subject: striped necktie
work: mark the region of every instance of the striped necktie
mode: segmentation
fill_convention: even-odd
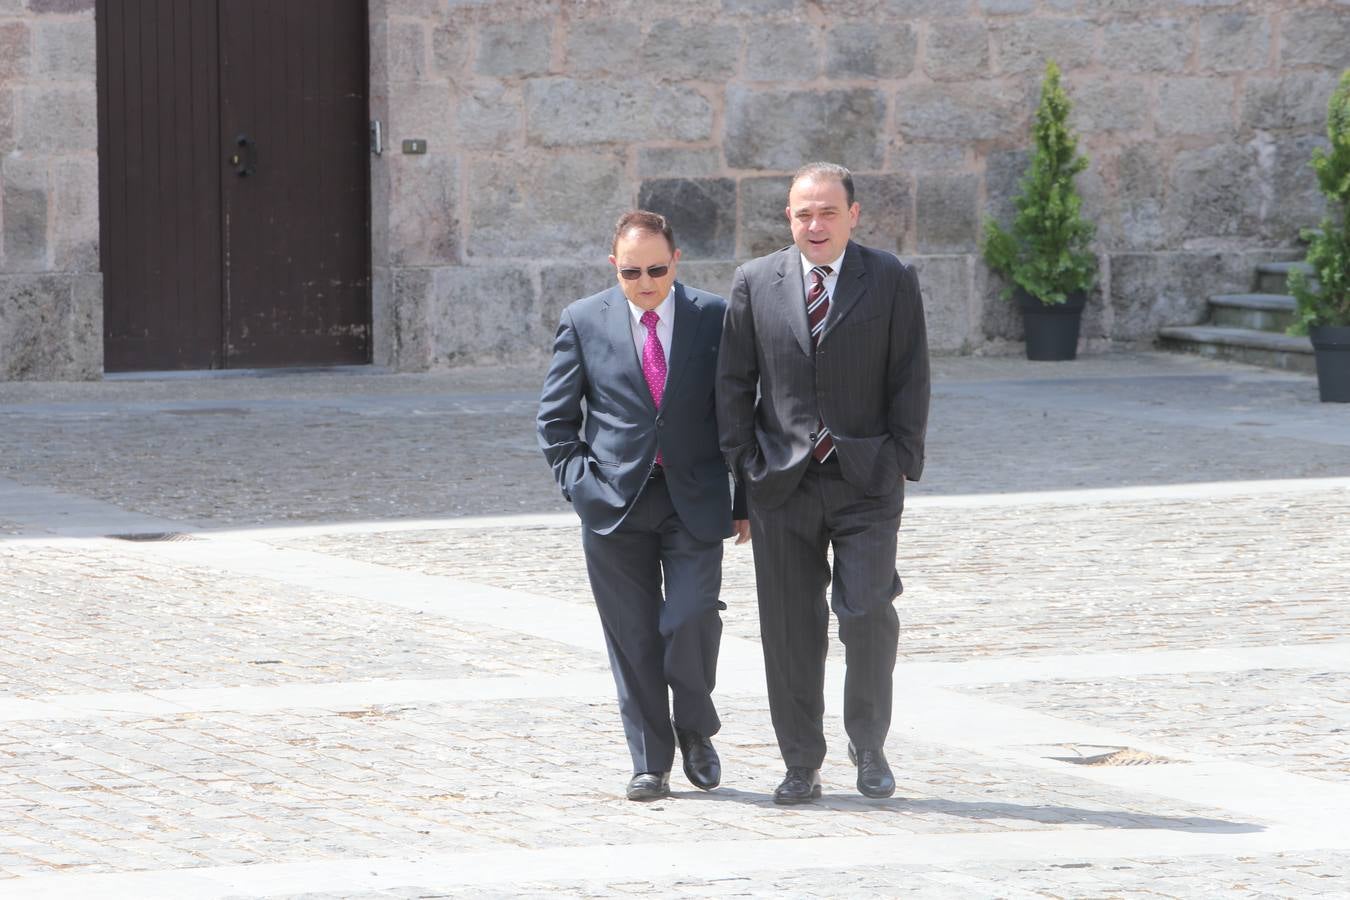
[[[807,312],[813,352],[818,343],[830,305],[830,298],[825,286],[825,278],[833,272],[830,266],[816,266],[810,271],[812,282],[806,297]],[[834,440],[822,419],[818,424],[817,438],[812,451],[812,456],[820,462],[826,461],[834,450]]]

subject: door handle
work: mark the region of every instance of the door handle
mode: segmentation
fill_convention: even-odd
[[[256,143],[245,134],[242,133],[236,136],[234,143],[236,149],[229,158],[229,162],[238,177],[246,177],[256,172]]]

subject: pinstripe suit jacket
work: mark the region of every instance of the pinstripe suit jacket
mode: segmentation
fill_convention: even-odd
[[[891,254],[848,242],[828,314],[816,350],[812,350],[806,311],[800,252],[794,245],[742,265],[736,272],[721,339],[717,381],[717,412],[722,450],[753,501],[771,509],[781,504],[796,488],[807,465],[819,420],[832,431],[844,479],[875,497],[921,477],[930,393],[929,361],[920,288],[914,270]]]

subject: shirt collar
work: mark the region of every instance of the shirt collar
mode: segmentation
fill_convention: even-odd
[[[846,249],[834,260],[828,264],[831,269],[831,276],[838,276],[841,269],[843,259],[846,254]],[[799,251],[804,280],[809,281],[811,271],[815,266]]]
[[[674,290],[673,284],[671,289],[663,300],[653,311],[657,313],[661,324],[671,324]],[[635,323],[641,327],[641,318],[645,311],[625,298]]]

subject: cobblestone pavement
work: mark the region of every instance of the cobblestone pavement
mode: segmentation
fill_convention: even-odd
[[[1350,897],[1350,467],[1350,408],[1317,403],[1312,379],[1186,358],[1142,354],[1087,358],[1067,367],[994,359],[939,360],[929,473],[910,490],[898,564],[906,583],[895,723],[887,749],[900,783],[895,799],[868,802],[855,793],[838,716],[842,665],[836,649],[828,676],[825,799],[810,808],[776,808],[769,796],[782,771],[765,706],[750,548],[726,548],[726,629],[719,678],[724,786],[704,795],[674,773],[672,799],[644,806],[621,799],[628,763],[574,525],[548,478],[530,432],[537,370],[475,370],[427,376],[304,375],[0,386],[0,897],[370,898],[563,896]],[[191,539],[142,542],[100,536],[154,531],[191,533]],[[1075,765],[1123,748],[1137,765]]]

